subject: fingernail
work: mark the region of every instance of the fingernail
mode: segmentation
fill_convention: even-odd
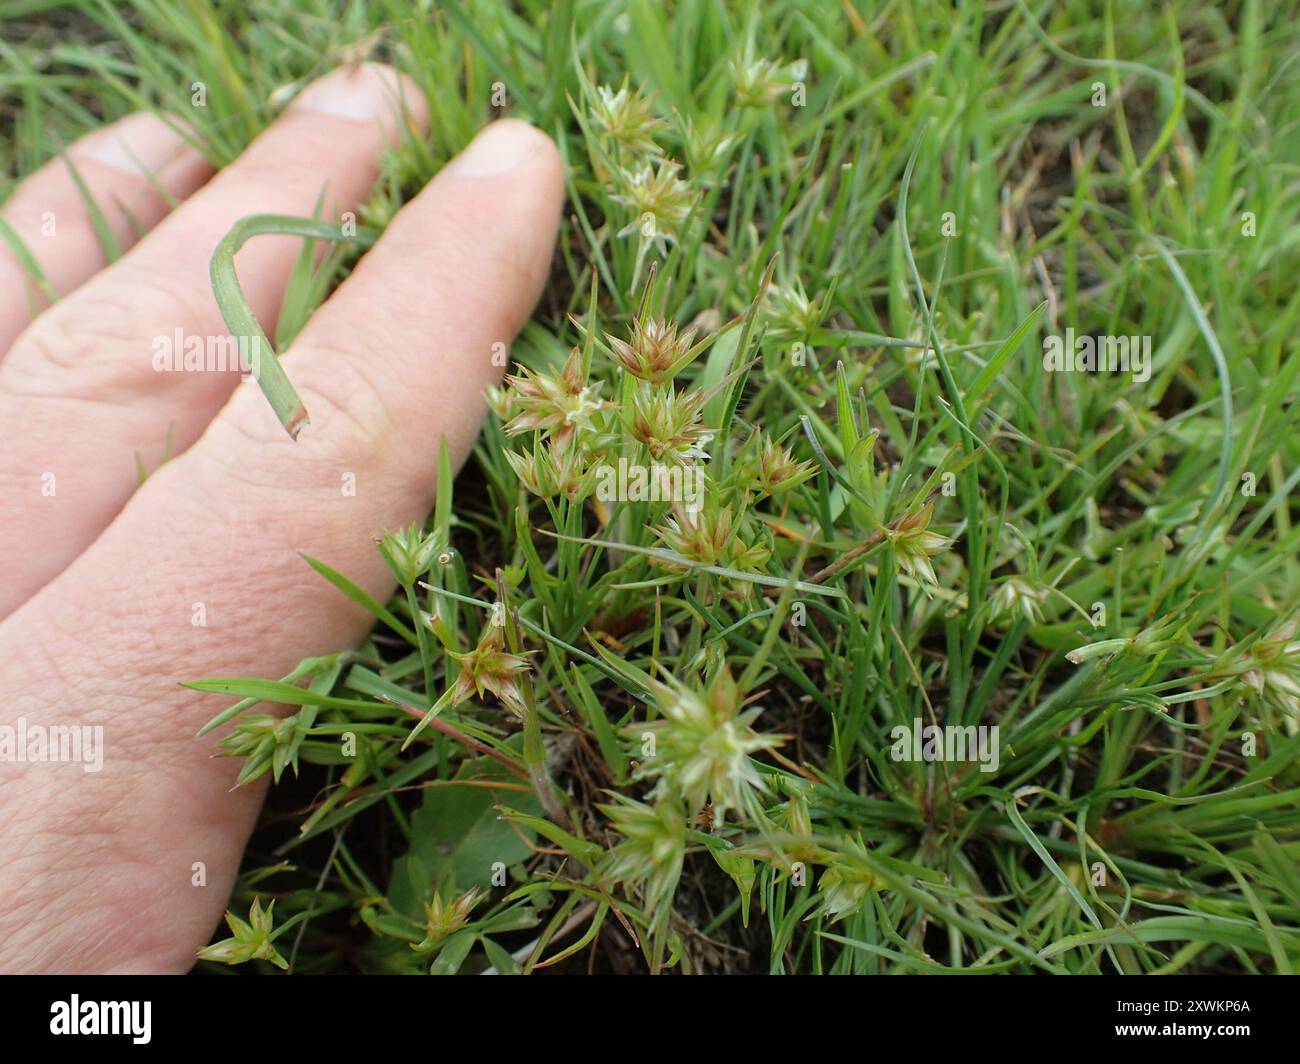
[[[477,135],[465,149],[448,164],[446,171],[459,176],[481,177],[505,172],[514,168],[535,151],[543,135],[526,123],[518,120],[503,119],[492,123]]]
[[[184,138],[167,125],[161,118],[146,112],[139,112],[128,116],[111,125],[85,137],[72,147],[69,153],[74,160],[89,160],[132,174],[153,174],[179,155],[186,145]]]
[[[402,100],[399,76],[392,68],[376,63],[365,63],[358,66],[341,68],[307,86],[294,100],[293,106],[351,120],[367,120],[386,117],[400,112]]]

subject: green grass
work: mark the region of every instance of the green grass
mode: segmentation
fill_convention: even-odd
[[[9,176],[26,173],[78,132],[141,105],[185,114],[215,163],[230,162],[297,82],[364,54],[398,64],[420,82],[434,114],[429,144],[403,146],[361,222],[377,227],[493,114],[494,83],[505,85],[506,110],[553,134],[569,165],[569,195],[553,283],[511,354],[532,373],[497,405],[507,417],[534,412],[543,428],[508,434],[498,414],[424,528],[392,535],[383,548],[402,585],[361,650],[306,662],[288,678],[201,683],[239,702],[220,727],[250,777],[274,770],[275,787],[230,906],[254,917],[235,937],[269,936],[294,971],[646,970],[812,972],[1290,972],[1300,964],[1300,646],[1290,628],[1300,597],[1297,551],[1300,125],[1296,4],[1175,2],[1167,15],[1079,2],[978,4],[677,0],[398,3],[277,0],[67,6],[0,0],[0,126]],[[701,441],[710,458],[702,519],[672,527],[667,504],[596,499],[592,465],[690,451]],[[891,729],[917,720],[1000,727],[999,767],[893,760]],[[1152,377],[1045,371],[1043,339],[1066,332],[1151,337]],[[652,317],[721,333],[660,383],[639,384],[615,356]],[[611,132],[596,88],[626,84],[645,109]],[[556,442],[558,409],[575,415],[573,440]],[[258,702],[301,707],[276,724]],[[192,82],[206,82],[208,108],[189,106]],[[348,595],[347,575],[310,563]]]

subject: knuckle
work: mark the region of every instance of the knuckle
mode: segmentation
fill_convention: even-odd
[[[311,498],[325,494],[338,495],[341,473],[365,468],[370,473],[385,472],[392,466],[385,448],[392,417],[385,407],[383,391],[372,370],[362,368],[354,355],[326,341],[313,344],[310,358],[285,367],[308,412],[309,420],[296,441],[290,438],[254,381],[246,382],[214,422],[193,453],[219,468],[221,475],[247,488]]]
[[[0,375],[5,387],[19,394],[52,394],[100,400],[118,399],[124,390],[133,393],[154,383],[153,354],[158,337],[170,333],[183,321],[203,320],[203,310],[178,279],[165,277],[140,277],[130,271],[104,275],[70,299],[46,310],[17,339]],[[140,292],[149,291],[146,311]]]
[[[103,299],[93,296],[79,301],[77,308],[71,311],[68,304],[61,304],[40,315],[15,343],[5,376],[11,384],[74,383],[80,375],[94,372],[113,360],[112,353],[122,345],[140,341],[134,338],[128,310],[115,298]]]
[[[373,359],[324,335],[312,340],[310,356],[304,362],[300,389],[310,414],[314,435],[346,447],[349,452],[370,451],[381,445],[390,428],[393,414],[383,377],[389,370]]]

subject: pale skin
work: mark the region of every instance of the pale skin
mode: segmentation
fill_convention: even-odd
[[[549,273],[564,191],[562,162],[550,139],[519,121],[494,122],[413,199],[307,325],[282,360],[312,419],[294,443],[255,384],[230,373],[156,373],[151,362],[155,336],[226,334],[207,276],[213,247],[238,219],[255,212],[310,216],[324,191],[323,217],[339,218],[368,199],[385,149],[405,124],[421,134],[429,121],[420,92],[386,67],[369,64],[334,72],[312,85],[230,167],[213,176],[199,154],[157,117],[134,115],[70,147],[70,155],[128,252],[106,267],[92,223],[65,165],[56,159],[22,183],[0,213],[32,250],[60,300],[43,311],[17,259],[0,243],[0,706],[0,724],[103,725],[104,768],[89,774],[78,764],[0,762],[0,972],[184,972],[219,921],[265,791],[262,784],[231,791],[240,764],[213,756],[220,733],[196,739],[198,729],[231,701],[179,686],[211,675],[280,677],[305,658],[354,646],[366,635],[369,618],[301,561],[302,553],[321,559],[382,600],[393,582],[373,543],[385,531],[423,520],[434,501],[439,441],[445,437],[458,466],[472,445],[485,409],[483,390],[501,375],[499,352],[528,318]],[[265,330],[271,332],[301,241],[269,235],[252,239],[235,259],[240,281]],[[156,465],[170,428],[174,457],[138,486],[134,456]],[[195,862],[205,869],[207,886],[193,886]]]

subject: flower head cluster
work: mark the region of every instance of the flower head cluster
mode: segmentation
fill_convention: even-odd
[[[754,108],[768,106],[792,87],[793,83],[802,81],[806,75],[807,67],[806,61],[800,60],[787,64],[772,60],[755,57],[752,42],[748,42],[742,55],[733,60],[730,67],[737,103],[742,107]]]
[[[719,176],[721,170],[738,138],[734,134],[728,133],[719,125],[707,122],[698,123],[692,118],[687,121],[684,137],[684,154],[693,179],[710,188]]]
[[[656,384],[661,384],[672,379],[698,353],[691,348],[697,331],[692,327],[679,334],[677,322],[651,316],[643,321],[639,318],[633,320],[630,339],[626,341],[607,334],[606,339],[620,365],[635,377]]]
[[[637,232],[645,239],[662,244],[674,240],[697,198],[697,192],[677,176],[681,165],[670,160],[660,160],[655,163],[638,165],[633,171],[622,175],[622,190],[611,198],[631,209],[634,218],[617,235],[624,236]]]
[[[1286,726],[1293,735],[1300,727],[1300,642],[1295,621],[1281,626],[1251,647],[1247,660],[1249,665],[1242,677],[1267,703],[1286,714]]]
[[[648,909],[655,910],[670,900],[680,877],[686,845],[687,819],[679,799],[663,797],[652,806],[615,794],[615,804],[599,806],[625,840],[612,848],[605,872],[614,882],[631,882],[643,885],[643,899]]]
[[[742,521],[738,519],[730,506],[706,506],[692,512],[679,505],[660,527],[655,528],[657,536],[667,547],[683,557],[700,564],[726,567],[743,572],[759,572],[772,553],[767,547],[757,543],[749,543],[741,534]]]
[[[296,714],[285,718],[268,715],[248,715],[238,718],[231,732],[222,739],[219,745],[222,754],[246,759],[236,784],[242,786],[262,776],[268,769],[272,772],[274,781],[278,783],[285,768],[292,764],[296,774],[298,753],[304,734]]]
[[[804,336],[820,326],[824,316],[824,312],[819,302],[808,297],[801,282],[797,279],[790,285],[772,285],[767,291],[764,301],[764,316],[770,324],[772,337],[777,338]]]
[[[571,502],[576,502],[587,495],[595,479],[594,472],[589,466],[582,448],[576,444],[551,440],[537,442],[531,451],[515,452],[507,450],[505,456],[519,480],[531,494],[544,498],[564,497]]]
[[[992,614],[994,618],[1015,620],[1022,619],[1033,626],[1043,624],[1043,612],[1049,589],[1022,576],[1013,575],[1001,583],[992,595]]]
[[[594,418],[604,406],[599,397],[600,385],[588,385],[583,369],[581,352],[574,346],[559,374],[521,368],[519,373],[507,377],[509,409],[513,414],[504,428],[508,435],[536,431],[545,433],[559,446],[569,443],[578,432],[592,430]]]
[[[598,86],[589,113],[596,130],[629,152],[640,154],[661,154],[653,136],[665,125],[654,113],[648,101],[629,88],[627,79],[616,92],[606,86]]]
[[[524,368],[506,378],[507,389],[488,392],[491,406],[505,421],[506,435],[536,434],[532,449],[519,452],[505,450],[505,456],[522,485],[532,494],[548,499],[560,496],[577,503],[590,492],[594,478],[591,466],[592,451],[583,441],[598,440],[604,429],[604,411],[609,404],[599,398],[600,384],[589,384],[581,350],[574,346],[560,371],[537,371]]]
[[[637,736],[649,731],[654,740],[654,755],[643,760],[637,775],[658,779],[653,795],[679,795],[693,814],[712,802],[717,824],[723,821],[727,810],[742,807],[749,791],[766,791],[766,785],[750,759],[753,754],[782,745],[783,737],[755,732],[753,724],[761,712],[759,708],[743,709],[743,696],[725,666],[705,688],[669,677],[667,682],[654,681],[651,693],[662,718],[634,728]]]
[[[928,503],[920,510],[909,516],[895,527],[887,527],[883,532],[893,548],[896,560],[902,569],[924,586],[934,586],[938,583],[930,558],[946,550],[953,542],[950,538],[928,530],[933,511],[933,503]]]
[[[855,859],[856,845],[851,845],[844,853],[826,856],[827,865],[818,883],[822,896],[822,911],[836,921],[857,911],[872,893],[880,889],[881,884],[878,876],[860,860]]]
[[[446,553],[436,534],[425,532],[421,526],[413,524],[407,528],[386,532],[379,544],[379,551],[398,583],[405,587],[410,587]]]
[[[708,397],[704,391],[677,393],[670,387],[640,387],[635,392],[627,414],[628,428],[633,438],[645,445],[654,461],[683,464],[697,460],[708,460],[706,448],[714,435],[703,424],[703,409]]]
[[[411,945],[418,952],[425,952],[432,949],[445,939],[466,925],[473,910],[481,899],[481,890],[475,886],[452,901],[444,901],[441,894],[435,891],[431,900],[425,907],[425,937],[420,943]]]
[[[527,714],[522,689],[522,681],[531,666],[526,655],[514,654],[505,649],[504,625],[488,624],[484,629],[474,650],[463,653],[451,653],[461,666],[449,696],[450,705],[457,706],[476,696],[481,698],[485,692],[492,692],[512,714],[521,719]]]
[[[754,455],[747,460],[742,469],[753,486],[764,493],[774,495],[787,492],[816,475],[817,467],[813,462],[798,462],[788,450],[764,434]]]
[[[225,918],[233,936],[201,949],[197,955],[200,959],[233,965],[256,959],[266,960],[284,970],[288,970],[289,964],[274,947],[272,939],[274,902],[262,909],[259,899],[255,898],[251,906],[248,922],[227,911]]]

